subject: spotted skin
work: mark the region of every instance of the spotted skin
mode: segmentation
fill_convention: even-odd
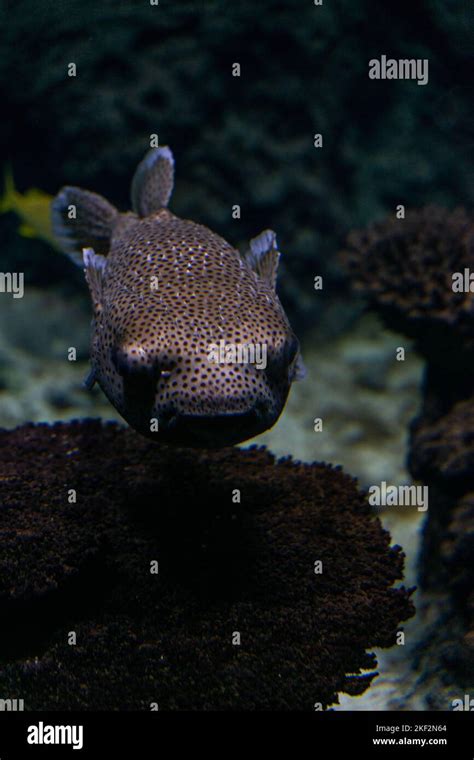
[[[264,431],[276,422],[285,404],[298,358],[298,344],[269,277],[260,276],[250,262],[222,238],[204,226],[175,216],[166,208],[160,208],[144,218],[134,213],[117,214],[112,223],[109,252],[105,258],[90,252],[86,261],[86,272],[94,306],[91,348],[91,362],[95,378],[110,401],[129,424],[142,434],[155,439],[190,446],[214,447],[234,444]],[[267,367],[261,370],[251,363],[215,363],[209,360],[210,345],[220,343],[266,346]]]

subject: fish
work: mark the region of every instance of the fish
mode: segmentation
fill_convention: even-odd
[[[51,205],[53,196],[37,188],[31,188],[23,194],[18,192],[15,187],[11,167],[6,167],[4,183],[4,193],[0,203],[0,213],[6,213],[12,211],[20,218],[21,223],[18,229],[19,234],[24,237],[41,239],[54,248],[58,248],[58,243],[53,233],[51,219]]]
[[[91,370],[85,385],[90,388],[97,383],[116,410],[133,429],[154,441],[194,448],[218,448],[239,444],[274,426],[285,405],[292,382],[305,376],[299,343],[276,293],[277,266],[280,256],[274,231],[266,230],[251,240],[248,251],[244,254],[206,226],[173,214],[168,207],[174,185],[175,161],[168,145],[150,149],[137,167],[131,183],[132,211],[120,212],[101,195],[73,186],[62,187],[52,202],[52,225],[59,247],[84,269],[93,307],[90,350]]]

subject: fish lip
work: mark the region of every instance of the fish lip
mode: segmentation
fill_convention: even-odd
[[[256,435],[268,427],[268,414],[264,415],[260,405],[255,406],[243,412],[224,411],[218,414],[189,414],[177,413],[164,420],[160,430],[164,438],[185,445],[209,448],[233,445]]]
[[[223,410],[216,414],[210,413],[193,413],[189,414],[183,413],[177,413],[173,419],[176,419],[176,423],[183,423],[216,424],[225,424],[229,422],[238,423],[247,423],[254,420],[259,421],[268,417],[268,405],[264,402],[258,402],[246,409],[237,411],[235,410]]]
[[[225,412],[217,414],[182,414],[176,415],[175,419],[181,423],[218,424],[225,424],[229,422],[242,422],[254,417],[259,418],[259,416],[253,409],[242,412]]]

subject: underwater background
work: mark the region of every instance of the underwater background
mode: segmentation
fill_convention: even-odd
[[[1,2],[0,77],[4,117],[0,122],[4,192],[0,215],[1,271],[24,272],[25,294],[21,300],[0,293],[0,427],[10,429],[25,423],[92,418],[121,421],[100,390],[85,391],[81,384],[88,371],[91,306],[82,271],[56,249],[48,235],[47,210],[49,199],[66,183],[101,193],[121,210],[128,210],[130,180],[154,133],[173,149],[176,165],[172,212],[210,227],[243,251],[250,239],[267,227],[276,231],[282,254],[276,288],[301,345],[308,377],[293,387],[284,413],[274,428],[250,443],[264,444],[277,456],[342,465],[365,488],[380,482],[410,484],[415,468],[407,466],[411,422],[421,411],[427,383],[423,336],[412,329],[396,331],[372,305],[369,286],[356,292],[343,255],[350,232],[393,217],[399,203],[411,210],[432,207],[432,219],[448,214],[442,228],[458,230],[449,213],[460,206],[471,209],[474,195],[473,10],[469,2],[413,1],[407,10],[398,3],[348,2],[315,4],[298,0],[228,3],[212,0],[190,2],[50,1]],[[471,575],[454,592],[437,568],[423,586],[419,560],[427,516],[418,510],[384,510],[383,523],[406,554],[404,584],[420,586],[414,597],[418,613],[406,626],[407,644],[378,654],[380,675],[362,696],[340,696],[338,709],[445,709],[474,684],[474,603],[440,619],[455,596],[473,592]],[[429,82],[423,86],[414,81],[375,81],[368,78],[368,60],[382,56],[429,60]],[[390,261],[385,292],[404,290],[403,262],[409,261],[410,242],[400,245],[400,263]],[[442,503],[474,491],[469,478],[464,490],[444,488]],[[473,256],[471,211],[469,234],[462,228],[469,262]],[[426,640],[443,630],[435,651],[426,653]],[[463,473],[471,472],[472,452],[461,454]],[[461,549],[462,567],[472,559],[472,543]],[[412,292],[424,292],[422,260],[418,277]],[[462,374],[472,372],[472,352],[469,346]],[[448,533],[447,519],[436,519],[436,530]],[[405,362],[394,360],[399,346],[406,348]],[[460,416],[469,422],[464,441],[472,431],[470,412]],[[70,346],[77,349],[77,361],[67,361]],[[77,64],[76,77],[67,76],[70,62]],[[323,135],[323,147],[314,147],[315,133]],[[239,220],[231,215],[235,203],[242,209]],[[323,276],[323,289],[313,287],[316,276]],[[240,77],[232,76],[232,65],[240,63]],[[459,395],[464,403],[470,396],[464,385]],[[435,386],[443,399],[444,377]],[[315,431],[315,419],[323,419],[323,430]],[[442,541],[431,537],[431,548]]]

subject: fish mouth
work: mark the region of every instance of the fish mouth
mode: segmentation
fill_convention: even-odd
[[[216,415],[175,413],[164,417],[160,416],[159,437],[164,440],[184,446],[203,448],[217,448],[233,445],[252,437],[265,430],[274,422],[270,420],[266,405],[258,404],[246,412],[224,413]]]

